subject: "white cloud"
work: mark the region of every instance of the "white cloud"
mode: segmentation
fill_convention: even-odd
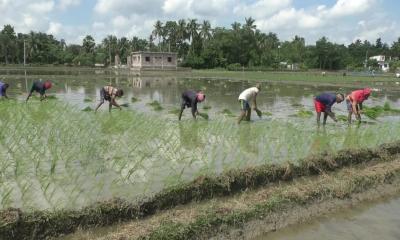
[[[44,14],[52,11],[54,7],[54,1],[36,1],[38,2],[30,3],[28,6],[28,10],[37,14]]]
[[[75,7],[80,5],[81,1],[82,0],[60,0],[58,6],[59,9],[64,10],[68,9],[70,7]]]
[[[112,21],[113,26],[116,28],[124,28],[128,25],[129,21],[126,17],[122,16],[119,16],[115,17]]]
[[[278,12],[278,11],[290,6],[292,1],[290,0],[259,0],[251,4],[244,3],[240,3],[233,9],[233,13],[238,15],[240,16],[244,16],[248,17],[251,16],[257,18],[261,18],[269,16],[274,13]]]
[[[287,29],[300,28],[304,29],[315,28],[323,25],[323,20],[313,15],[306,13],[303,9],[297,10],[294,7],[289,9],[285,9],[280,11],[276,14],[268,19],[262,20],[257,20],[256,25],[261,29],[265,31],[270,31],[274,30]]]
[[[334,17],[349,16],[354,15],[365,12],[369,9],[375,4],[376,0],[338,0],[334,6],[328,11],[328,15]]]
[[[145,15],[149,13],[158,14],[160,13],[160,10],[164,0],[145,0],[147,1],[139,0],[97,0],[94,10],[98,13],[107,15],[112,14],[138,14]]]
[[[49,25],[49,27],[47,31],[47,34],[58,35],[60,33],[62,26],[62,24],[57,22],[50,22]]]

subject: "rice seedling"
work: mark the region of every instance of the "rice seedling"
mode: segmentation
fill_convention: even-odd
[[[92,99],[88,98],[86,98],[82,101],[85,102],[92,102]]]
[[[350,128],[327,125],[325,132],[318,132],[313,128],[314,122],[308,119],[259,121],[252,124],[244,124],[238,128],[236,123],[232,119],[218,118],[212,121],[189,121],[179,122],[131,111],[101,112],[97,114],[82,114],[81,110],[58,101],[50,101],[39,104],[28,104],[12,101],[1,101],[0,106],[1,117],[0,127],[0,181],[10,188],[0,190],[1,208],[18,207],[25,209],[51,209],[78,208],[100,200],[116,197],[132,200],[153,194],[174,184],[187,182],[202,174],[220,173],[230,169],[286,162],[296,163],[299,159],[315,153],[327,151],[332,152],[351,147],[372,147],[382,143],[399,140],[400,125],[387,122],[377,125],[363,126]],[[227,109],[226,114],[233,114]]]
[[[88,106],[83,109],[81,110],[85,112],[95,111],[90,107]]]
[[[224,109],[220,112],[223,114],[229,117],[234,117],[235,115],[231,112],[232,111],[228,109]]]
[[[399,115],[400,113],[400,109],[393,109],[388,102],[385,102],[384,106],[376,106],[372,107],[364,106],[363,110],[363,114],[369,118],[374,119],[374,120],[383,115]]]
[[[131,97],[131,102],[133,103],[139,101],[141,100],[135,97]]]
[[[171,114],[175,115],[179,115],[180,111],[180,109],[178,108],[173,108],[169,110],[168,113]]]
[[[209,115],[207,113],[203,113],[199,112],[201,113],[197,114],[206,120],[210,119],[209,118]]]
[[[203,108],[205,110],[210,110],[212,107],[209,105],[204,105]]]
[[[162,111],[163,109],[163,108],[159,102],[155,100],[147,104],[148,105],[152,107],[154,111]]]
[[[298,111],[296,114],[290,115],[292,117],[307,118],[309,118],[313,116],[313,112],[305,109],[304,108],[299,110]]]

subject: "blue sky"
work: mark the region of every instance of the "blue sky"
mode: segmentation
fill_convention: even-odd
[[[348,44],[359,38],[363,40],[375,41],[379,37],[390,44],[400,36],[400,15],[397,11],[400,7],[400,1],[390,0],[309,0],[305,1],[291,0],[35,0],[0,0],[1,25],[12,24],[17,32],[40,31],[55,35],[58,38],[63,38],[69,43],[80,43],[85,35],[93,35],[98,42],[110,33],[119,37],[126,36],[130,38],[134,36],[148,37],[156,20],[177,20],[181,18],[195,18],[201,21],[205,19],[210,20],[213,26],[229,26],[233,21],[243,22],[245,17],[253,17],[256,21],[258,28],[265,32],[276,32],[281,40],[291,40],[296,34],[305,37],[308,44],[312,44],[322,36],[326,36],[332,41]]]

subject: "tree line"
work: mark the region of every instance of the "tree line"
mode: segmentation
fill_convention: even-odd
[[[307,45],[304,38],[300,36],[294,36],[290,41],[283,41],[279,39],[276,33],[265,33],[259,30],[255,24],[255,20],[250,17],[245,19],[244,23],[234,22],[229,28],[221,27],[212,27],[209,21],[205,20],[200,23],[195,19],[181,19],[177,21],[156,21],[153,30],[147,39],[135,37],[129,39],[125,37],[118,38],[112,35],[105,37],[100,43],[96,43],[94,38],[88,34],[80,44],[68,44],[62,39],[58,40],[52,35],[32,31],[28,34],[16,33],[11,25],[5,25],[0,33],[0,63],[7,64],[24,64],[24,46],[27,64],[54,64],[92,66],[97,62],[106,65],[114,65],[115,55],[120,57],[122,64],[126,63],[127,56],[133,51],[164,51],[177,52],[181,66],[196,68],[226,68],[230,70],[247,69],[270,70],[282,68],[282,63],[289,64],[295,64],[301,69],[313,69],[336,70],[344,69],[353,70],[360,70],[366,67],[377,67],[376,61],[369,60],[369,56],[382,55],[390,57],[393,70],[400,66],[399,62],[400,54],[400,38],[391,44],[383,43],[380,37],[374,42],[356,40],[348,45],[334,43],[324,36],[319,39],[313,44]]]

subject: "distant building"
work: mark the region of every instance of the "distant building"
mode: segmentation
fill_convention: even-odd
[[[382,70],[384,72],[388,72],[390,69],[389,63],[387,62],[386,61],[386,57],[383,55],[376,55],[378,56],[373,56],[368,59],[372,60],[376,60],[379,66],[380,70]]]
[[[132,52],[131,55],[127,57],[127,60],[128,68],[135,69],[166,69],[164,70],[173,69],[177,69],[177,53],[167,52]]]

